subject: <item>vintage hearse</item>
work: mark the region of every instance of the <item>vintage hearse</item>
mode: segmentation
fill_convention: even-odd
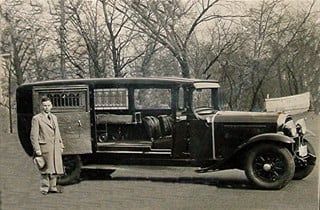
[[[67,173],[60,180],[61,185],[71,183],[79,179],[81,167],[100,164],[155,164],[189,166],[199,167],[197,172],[205,172],[235,168],[244,170],[249,180],[257,187],[267,189],[279,189],[283,187],[292,179],[303,179],[311,173],[315,163],[315,152],[312,146],[304,137],[306,130],[304,121],[300,120],[295,123],[290,115],[282,113],[247,112],[225,111],[220,110],[219,97],[219,83],[214,80],[186,79],[182,78],[105,78],[103,79],[83,79],[44,81],[20,85],[16,92],[17,108],[18,131],[21,144],[28,155],[32,156],[33,152],[29,136],[32,116],[39,112],[39,102],[41,97],[46,96],[52,99],[53,107],[52,112],[57,116],[65,147],[63,158]]]

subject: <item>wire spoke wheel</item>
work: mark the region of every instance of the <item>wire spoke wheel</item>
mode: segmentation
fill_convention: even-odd
[[[285,186],[293,177],[295,168],[293,156],[292,155],[287,148],[278,145],[266,144],[260,144],[250,149],[247,155],[245,162],[245,171],[247,176],[249,180],[257,186],[261,188],[270,189],[279,189]]]
[[[262,153],[258,155],[257,155],[253,163],[253,169],[255,174],[262,179],[268,182],[273,182],[280,179],[283,175],[285,172],[285,166],[283,158],[281,156],[270,153],[266,154]]]

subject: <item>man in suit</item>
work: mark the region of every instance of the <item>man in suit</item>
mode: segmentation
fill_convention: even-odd
[[[59,128],[56,116],[51,113],[52,105],[50,98],[44,96],[41,100],[41,104],[42,112],[34,116],[32,120],[32,124],[30,136],[32,145],[36,156],[42,156],[46,163],[44,168],[39,170],[41,174],[40,185],[40,192],[44,195],[51,193],[62,193],[61,189],[57,189],[57,176],[64,174],[64,169],[62,159],[62,154],[64,147],[60,134]]]

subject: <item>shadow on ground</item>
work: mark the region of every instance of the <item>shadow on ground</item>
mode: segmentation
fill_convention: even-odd
[[[193,184],[198,184],[202,185],[215,186],[220,188],[243,189],[256,189],[248,180],[239,178],[240,179],[233,179],[229,177],[228,178],[220,177],[194,177],[190,176],[176,177],[141,176],[110,176],[115,171],[114,169],[110,170],[102,169],[91,169],[89,170],[82,170],[81,175],[81,181],[94,181],[99,180],[99,181],[103,180],[114,181],[146,181],[157,182],[170,183]]]

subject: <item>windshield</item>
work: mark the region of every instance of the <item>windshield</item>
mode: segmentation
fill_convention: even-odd
[[[195,89],[193,93],[193,109],[196,115],[203,115],[212,114],[216,112],[219,108],[218,103],[219,105],[218,94],[218,88],[204,88],[202,89]]]
[[[212,89],[197,89],[194,91],[193,98],[193,108],[195,109],[205,107],[213,107],[212,100]]]

